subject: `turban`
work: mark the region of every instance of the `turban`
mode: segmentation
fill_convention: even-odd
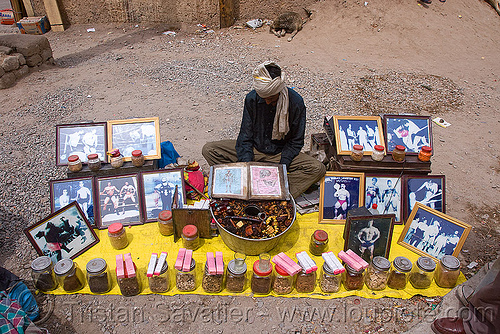
[[[288,91],[284,79],[284,72],[282,71],[280,77],[275,77],[273,80],[265,67],[267,65],[273,65],[279,67],[279,65],[271,61],[266,61],[255,68],[253,72],[253,82],[254,88],[259,96],[262,98],[267,98],[279,94],[276,107],[276,112],[273,125],[272,138],[274,140],[282,140],[289,131],[288,116],[288,110],[289,102]]]

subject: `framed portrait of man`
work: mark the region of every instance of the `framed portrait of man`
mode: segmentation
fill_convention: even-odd
[[[392,152],[396,145],[400,145],[404,146],[406,150],[406,154],[413,155],[417,155],[422,147],[425,146],[433,147],[432,139],[431,122],[430,116],[402,115],[384,115],[386,147],[388,152]]]
[[[375,203],[378,214],[395,214],[395,224],[403,224],[403,216],[402,193],[403,187],[402,185],[403,181],[401,175],[375,174],[365,174],[365,205],[366,209],[373,208]]]
[[[404,193],[404,217],[407,218],[417,202],[441,212],[446,213],[445,200],[445,175],[407,175],[403,177]]]
[[[354,145],[359,145],[363,146],[363,155],[370,155],[374,150],[375,145],[384,145],[384,139],[381,118],[378,116],[333,116],[337,155],[350,155]]]
[[[100,122],[98,123],[62,124],[56,126],[56,165],[60,166],[67,165],[69,155],[77,155],[83,163],[87,163],[87,156],[94,153],[97,154],[101,161],[106,162],[107,141],[106,122]]]

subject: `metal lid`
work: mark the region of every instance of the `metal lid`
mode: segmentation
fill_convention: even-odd
[[[165,261],[160,271],[160,275],[164,273],[168,270],[168,265],[167,261]],[[192,262],[191,265],[193,264]]]
[[[418,267],[419,268],[424,271],[431,272],[435,270],[436,268],[436,264],[432,258],[428,257],[420,257],[417,261],[416,263]]]
[[[86,269],[89,274],[99,274],[105,271],[107,267],[107,264],[105,260],[101,258],[96,258],[89,261],[86,266]]]
[[[396,269],[403,272],[409,272],[412,268],[412,262],[408,259],[405,257],[401,256],[394,258],[393,264]]]
[[[440,261],[441,265],[445,267],[447,269],[453,271],[458,270],[460,267],[460,261],[456,257],[449,255],[444,255],[441,259]]]
[[[43,271],[49,268],[52,264],[50,257],[46,256],[41,256],[32,261],[31,266],[32,270],[37,271]]]
[[[247,265],[243,260],[243,262],[239,267],[237,264],[235,258],[228,263],[228,271],[235,275],[241,275],[247,272]]]
[[[328,240],[328,235],[326,231],[322,230],[316,230],[314,233],[314,238],[318,241],[323,242],[327,240]]]
[[[54,271],[56,275],[60,275],[61,276],[66,274],[70,272],[72,269],[74,265],[74,262],[70,259],[63,259],[59,261],[58,261],[54,267]]]
[[[362,270],[358,271],[353,268],[346,263],[345,266],[346,270],[352,274],[356,274],[363,273],[365,269],[360,269]]]
[[[381,271],[386,271],[390,269],[391,264],[389,260],[381,256],[376,256],[371,260],[373,267]]]
[[[191,260],[190,267],[190,271],[193,271],[195,269],[196,263],[193,257]]]
[[[329,274],[331,275],[335,275],[334,271],[330,268],[326,262],[324,262],[323,265],[323,270]]]

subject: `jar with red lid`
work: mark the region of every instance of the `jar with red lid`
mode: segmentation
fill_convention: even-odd
[[[380,145],[375,145],[371,156],[372,160],[377,161],[382,161],[385,155],[384,149],[385,150],[384,146]]]
[[[94,172],[98,171],[101,167],[101,161],[98,155],[99,154],[93,153],[88,155],[87,156],[87,163],[90,170]]]
[[[396,145],[392,152],[392,159],[398,162],[403,162],[405,159],[406,152],[405,151],[406,148],[402,145]]]
[[[196,250],[200,245],[197,226],[193,225],[187,225],[183,227],[182,234],[183,244],[184,248],[192,250]]]
[[[281,295],[287,294],[291,292],[293,290],[294,276],[290,276],[281,266],[275,264],[276,276],[273,283],[273,290],[276,294]]]
[[[81,171],[83,166],[81,161],[78,155],[70,155],[68,158],[68,167],[69,171],[73,172],[77,172]]]
[[[361,161],[363,157],[363,146],[361,145],[353,145],[351,153],[351,159],[354,161]]]
[[[121,223],[112,223],[108,228],[108,236],[111,244],[113,248],[118,249],[116,250],[122,249],[128,246],[128,241],[126,231]]]
[[[418,159],[421,161],[426,162],[430,161],[432,154],[432,148],[428,146],[422,146],[420,151],[418,155]]]
[[[123,157],[119,150],[117,149],[115,149],[110,152],[109,151],[110,159],[110,163],[113,168],[118,168],[122,167],[124,162]]]
[[[145,162],[145,158],[141,150],[136,150],[132,151],[131,159],[132,163],[135,167],[141,167],[143,166]]]
[[[259,260],[255,261],[253,267],[253,275],[251,279],[251,288],[253,293],[258,294],[267,294],[271,291],[273,267],[270,261],[271,256],[267,253],[263,253],[259,255]]]
[[[326,252],[326,251],[328,247],[328,235],[326,231],[322,230],[316,230],[311,236],[310,244],[309,247],[310,253],[316,256],[321,256],[322,253]]]
[[[174,232],[172,214],[173,213],[169,210],[164,210],[159,213],[158,220],[158,225],[160,233],[165,236],[169,236],[173,234]]]

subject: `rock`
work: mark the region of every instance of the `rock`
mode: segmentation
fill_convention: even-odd
[[[20,53],[14,53],[13,56],[16,56],[18,59],[20,67],[21,66],[26,64],[26,60],[24,56]]]
[[[18,69],[20,65],[19,64],[18,57],[14,56],[8,56],[4,58],[2,63],[1,66],[4,70],[6,72],[14,71],[14,70]]]
[[[38,54],[34,54],[34,55],[27,57],[26,58],[26,64],[31,67],[34,67],[40,65],[42,62],[42,57]]]
[[[13,86],[16,80],[16,77],[14,73],[12,72],[6,72],[0,79],[0,89],[3,89],[8,88]]]
[[[29,67],[26,65],[22,65],[18,70],[14,71],[14,73],[16,77],[16,79],[19,79],[23,77],[29,73]]]

